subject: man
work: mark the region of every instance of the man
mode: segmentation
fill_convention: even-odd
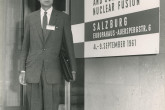
[[[66,45],[66,48],[68,52],[68,56],[70,60],[73,77],[74,81],[75,80],[76,68],[76,63],[74,54],[72,34],[71,31],[71,27],[70,23],[69,16],[65,14],[54,9],[53,10],[52,3],[53,5],[53,0],[39,0],[39,1],[41,5],[41,9],[28,15],[26,20],[25,22],[24,37],[22,46],[21,57],[21,73],[19,77],[20,81],[21,84],[26,85],[27,94],[28,102],[28,110],[58,110],[59,100],[59,87],[62,79],[62,75],[59,56],[61,48],[62,45]],[[62,42],[64,39],[64,43]]]

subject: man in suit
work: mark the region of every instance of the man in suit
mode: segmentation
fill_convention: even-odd
[[[59,56],[62,45],[66,45],[66,48],[70,62],[73,76],[73,80],[75,80],[76,70],[76,64],[74,52],[72,34],[71,30],[71,26],[69,16],[65,14],[54,9],[53,10],[52,3],[53,5],[53,0],[39,0],[39,1],[41,5],[41,9],[32,13],[31,14],[27,16],[25,23],[24,36],[22,47],[21,56],[21,72],[19,78],[21,84],[26,85],[28,104],[28,110],[58,110],[59,100],[59,87],[62,79],[62,75]],[[63,43],[62,40],[66,40]]]

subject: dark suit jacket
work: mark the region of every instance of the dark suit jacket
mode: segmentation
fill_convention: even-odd
[[[53,9],[49,23],[49,25],[55,26],[57,28],[54,30],[48,30],[47,33],[45,41],[44,42],[42,29],[41,25],[40,12],[40,10],[32,13],[28,16],[25,22],[24,37],[22,46],[21,57],[21,70],[25,70],[26,72],[26,81],[29,83],[37,83],[40,81],[40,77],[43,65],[44,64],[46,79],[48,83],[60,83],[62,78],[60,77],[62,76],[60,63],[59,56],[60,50],[62,45],[62,37],[65,37],[65,41],[67,48],[69,56],[70,62],[71,60],[71,67],[73,71],[76,71],[76,64],[73,45],[73,40],[72,36],[71,27],[69,16],[62,12],[56,11],[58,10]]]

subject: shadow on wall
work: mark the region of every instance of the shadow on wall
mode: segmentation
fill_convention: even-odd
[[[20,86],[18,78],[19,74],[19,59],[21,47],[21,38],[23,35],[23,29],[22,24],[23,26],[22,7],[22,0],[17,0],[20,2],[18,3],[14,1],[7,1],[6,13],[5,30],[5,51],[5,58],[6,58],[4,63],[5,67],[5,77],[4,75],[5,81],[5,87],[6,87],[5,91],[5,95],[4,106],[8,107],[11,106],[20,106]]]
[[[19,20],[16,24],[16,28],[15,31],[13,48],[11,51],[11,55],[12,57],[11,61],[12,63],[12,67],[10,69],[10,74],[9,72],[10,76],[10,87],[11,91],[17,94],[17,96],[19,99],[16,99],[19,101],[20,99],[20,89],[19,78],[18,80],[19,76],[20,68],[20,63],[19,59],[21,47],[21,39],[23,35],[22,28],[20,28],[20,25],[22,25],[23,21],[22,19],[20,22]]]

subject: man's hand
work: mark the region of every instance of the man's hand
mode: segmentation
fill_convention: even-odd
[[[26,85],[25,78],[25,71],[21,71],[20,75],[19,76],[19,80],[20,84],[25,85]]]
[[[77,80],[76,79],[76,72],[74,71],[72,71],[73,81]]]

